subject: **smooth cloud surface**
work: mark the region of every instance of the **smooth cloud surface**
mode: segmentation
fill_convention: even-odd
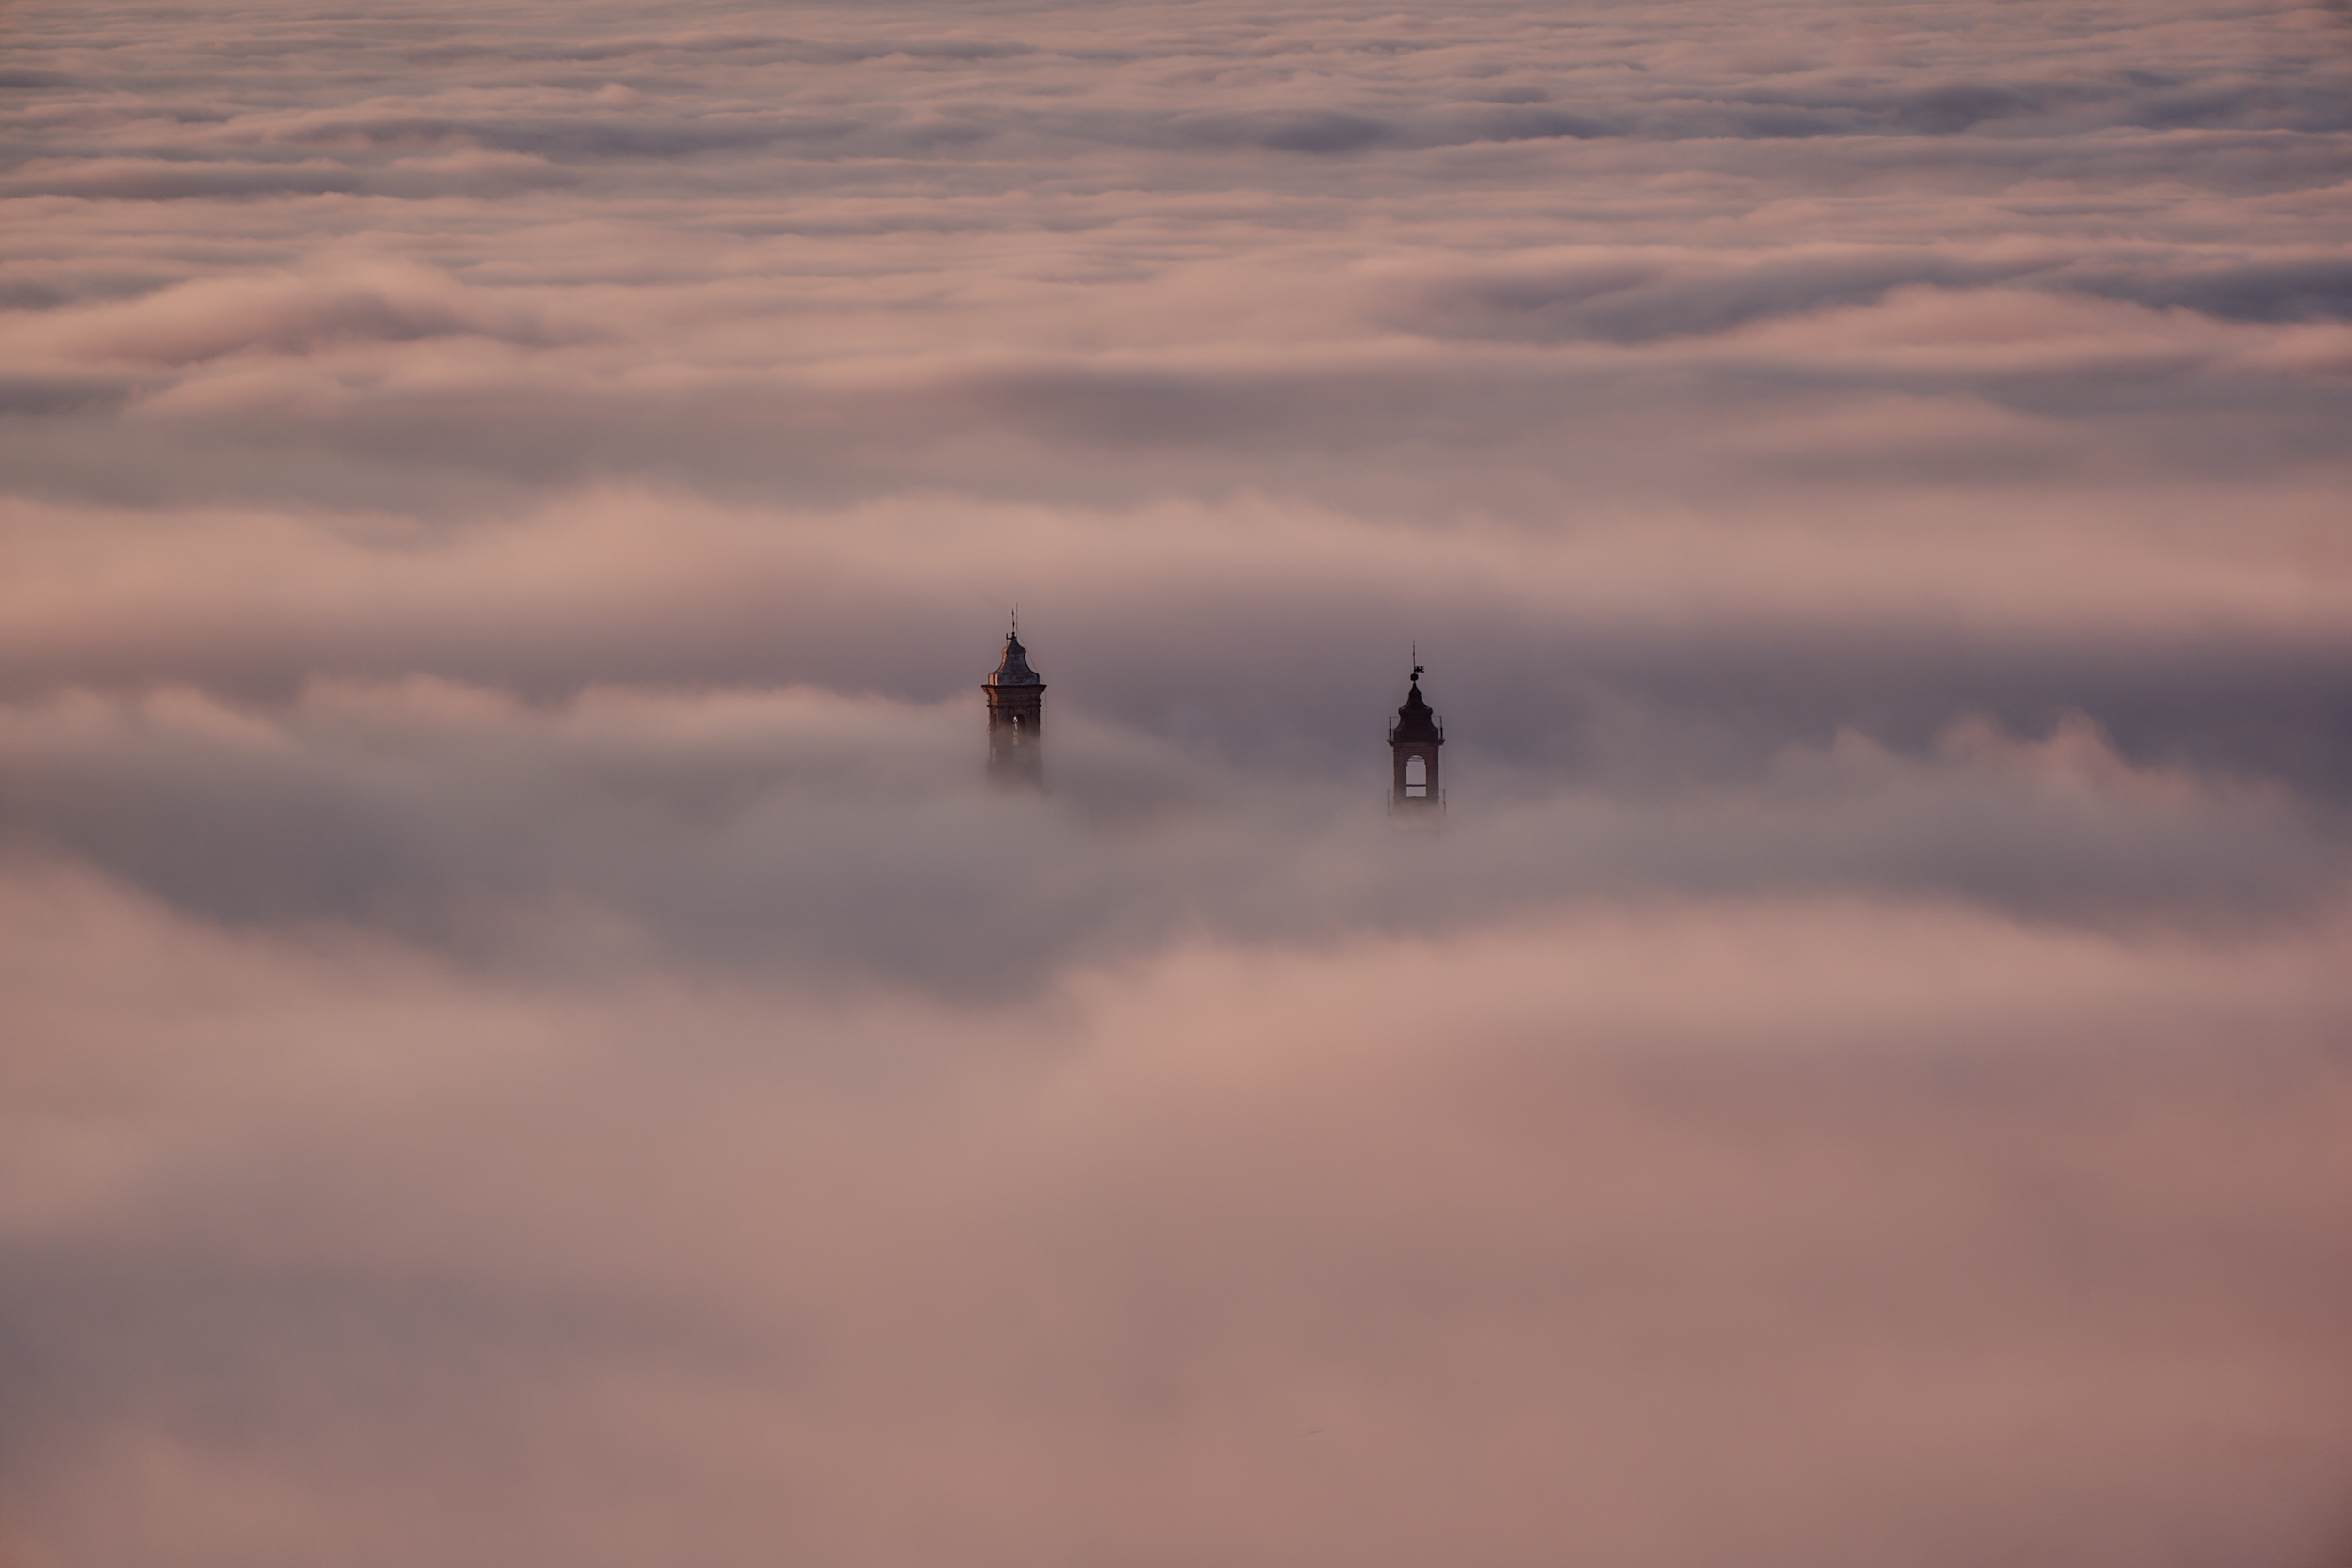
[[[2352,532],[2350,28],[2331,8],[1653,3],[1519,8],[540,5],[20,8],[8,19],[10,160],[0,173],[0,1565],[92,1564],[1470,1564],[2336,1568],[2352,1540]],[[1048,796],[982,789],[976,683],[1013,603],[1050,690]],[[1449,727],[1445,835],[1389,832],[1379,728],[1416,638]]]

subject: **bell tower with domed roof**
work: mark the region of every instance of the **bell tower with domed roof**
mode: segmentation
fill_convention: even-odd
[[[982,685],[988,709],[988,774],[992,783],[1007,786],[1042,789],[1041,700],[1045,685],[1026,661],[1026,651],[1017,639],[1017,619],[1008,635],[999,666],[985,676]]]
[[[1387,734],[1392,755],[1392,791],[1390,800],[1391,815],[1419,818],[1433,823],[1444,815],[1444,797],[1440,784],[1439,752],[1445,740],[1443,727],[1420,692],[1418,682],[1425,668],[1417,662],[1417,647],[1407,696]]]

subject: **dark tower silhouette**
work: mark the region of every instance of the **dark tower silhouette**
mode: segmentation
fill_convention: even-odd
[[[987,701],[989,744],[988,773],[992,783],[1009,787],[1042,788],[1041,705],[1044,684],[1027,663],[1025,650],[1017,639],[1017,624],[1009,633],[999,666],[983,678],[983,690]]]
[[[1425,668],[1415,661],[1408,693],[1387,735],[1392,756],[1392,789],[1390,808],[1392,815],[1406,816],[1435,823],[1444,813],[1444,798],[1440,784],[1439,752],[1444,742],[1444,730],[1419,690],[1418,680]]]

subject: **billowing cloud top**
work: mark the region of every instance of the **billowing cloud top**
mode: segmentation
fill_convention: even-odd
[[[2352,27],[2333,7],[1651,0],[1542,7],[562,4],[323,9],[265,0],[230,11],[32,5],[8,17],[0,277],[0,1566],[600,1563],[1328,1565],[2060,1563],[2332,1568],[2352,1542]],[[1044,795],[985,788],[978,690],[1012,606],[1049,692]],[[1383,737],[1417,640],[1448,735],[1443,835],[1390,831]]]

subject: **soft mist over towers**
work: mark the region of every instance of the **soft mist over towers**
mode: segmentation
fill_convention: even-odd
[[[1034,790],[1043,788],[1041,727],[1044,682],[1028,662],[1027,651],[1017,636],[1017,626],[1008,631],[999,663],[981,682],[988,718],[987,776],[997,787]],[[1426,669],[1415,657],[1406,697],[1386,733],[1391,754],[1391,788],[1388,803],[1391,816],[1405,825],[1435,826],[1443,818],[1446,800],[1441,781],[1440,752],[1446,738],[1442,723],[1423,697],[1419,683]]]

